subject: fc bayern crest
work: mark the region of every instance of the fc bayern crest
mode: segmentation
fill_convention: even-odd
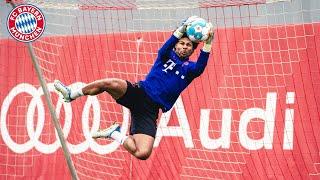
[[[7,28],[11,36],[15,39],[22,42],[31,42],[37,39],[43,34],[45,26],[45,18],[43,14],[40,9],[33,5],[27,4],[23,5],[20,5],[14,8],[10,13],[8,17],[7,24]]]

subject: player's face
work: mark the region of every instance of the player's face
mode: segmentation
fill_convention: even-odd
[[[184,59],[185,58],[189,57],[193,52],[193,45],[191,41],[191,40],[186,37],[181,38],[176,44],[175,47],[175,52],[179,57]]]

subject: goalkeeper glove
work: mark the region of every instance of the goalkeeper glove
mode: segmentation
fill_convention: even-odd
[[[186,31],[187,26],[190,24],[198,18],[198,16],[190,16],[190,17],[182,21],[181,25],[179,25],[181,26],[177,28],[173,34],[173,35],[179,39],[181,38]]]
[[[204,45],[202,49],[204,52],[210,52],[211,50],[212,45],[212,41],[214,38],[213,26],[210,22],[209,24],[210,28],[209,35],[208,39],[205,41],[204,40]]]

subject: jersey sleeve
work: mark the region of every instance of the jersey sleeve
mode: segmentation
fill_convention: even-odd
[[[196,63],[194,63],[190,66],[188,71],[189,75],[193,78],[195,78],[201,75],[205,69],[206,68],[210,53],[209,52],[205,52],[201,50],[200,49],[200,54]]]
[[[173,35],[172,35],[159,50],[158,53],[158,59],[161,59],[162,62],[166,62],[168,59],[170,55],[170,53],[179,39]]]

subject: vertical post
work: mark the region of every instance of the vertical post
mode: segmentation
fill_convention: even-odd
[[[31,43],[27,43],[28,49],[31,56],[32,62],[35,69],[42,88],[44,93],[45,98],[49,109],[50,111],[51,117],[56,130],[57,130],[58,135],[64,154],[68,166],[72,177],[72,179],[77,180],[78,178],[74,165],[72,161],[71,156],[66,144],[66,140],[64,139],[64,135],[63,133],[59,122],[51,99],[50,94],[47,87],[45,79],[43,77],[42,72],[39,66],[39,64],[34,53],[33,48]]]

